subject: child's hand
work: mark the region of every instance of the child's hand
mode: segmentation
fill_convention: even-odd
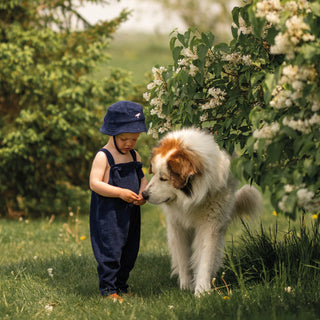
[[[138,195],[134,192],[128,189],[122,189],[120,194],[119,197],[123,200],[129,203],[133,203],[140,200],[140,196]]]
[[[139,195],[139,199],[140,198],[138,201],[134,201],[133,204],[136,205],[140,206],[145,204],[146,202],[146,200],[141,196],[143,195]]]

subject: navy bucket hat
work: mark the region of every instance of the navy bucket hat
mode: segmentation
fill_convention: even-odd
[[[148,132],[145,123],[145,117],[143,113],[143,109],[140,104],[129,101],[120,101],[111,105],[108,109],[106,114],[104,118],[104,122],[101,128],[100,127],[100,132],[110,136],[114,136],[118,135],[122,133],[131,133]]]

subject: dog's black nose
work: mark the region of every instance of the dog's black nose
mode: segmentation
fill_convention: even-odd
[[[149,195],[148,191],[144,191],[143,190],[142,195],[145,200],[148,200],[149,196]]]

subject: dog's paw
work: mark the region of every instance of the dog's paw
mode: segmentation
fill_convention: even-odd
[[[200,285],[198,284],[196,285],[194,293],[196,297],[200,297],[206,294],[209,294],[211,290],[211,285],[209,282],[208,284],[204,284]]]
[[[188,276],[184,277],[180,277],[179,281],[180,285],[180,289],[183,290],[189,290],[193,291],[194,289],[193,281],[192,280],[191,276]]]
[[[212,293],[212,289],[208,289],[210,290],[201,290],[199,291],[195,290],[194,294],[196,298],[200,298],[206,295],[210,295]]]

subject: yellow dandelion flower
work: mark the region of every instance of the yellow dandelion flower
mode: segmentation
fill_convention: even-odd
[[[230,300],[230,297],[228,296],[224,296],[223,299],[226,300]]]
[[[318,219],[318,214],[314,214],[313,216],[312,214],[312,219],[315,219],[313,220]]]
[[[82,236],[81,235],[80,240],[84,241],[82,240],[86,240],[86,236]]]
[[[273,211],[272,215],[275,216],[277,216],[278,215],[276,211]]]

